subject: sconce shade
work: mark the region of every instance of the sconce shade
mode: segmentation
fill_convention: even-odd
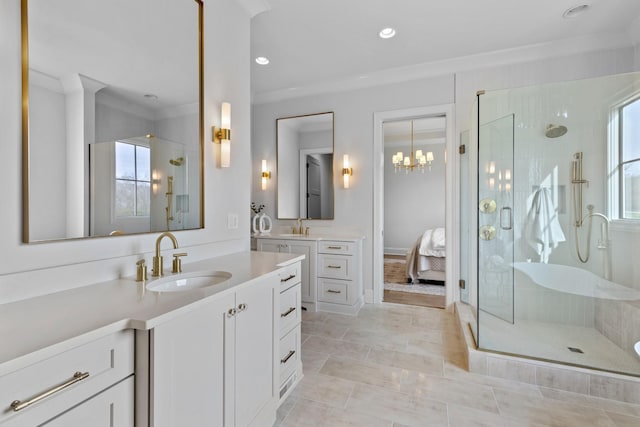
[[[351,169],[349,161],[349,157],[346,153],[343,157],[343,167],[342,171],[343,179],[343,187],[348,190],[349,186],[350,177],[352,174],[352,167]]]
[[[264,192],[267,188],[267,180],[271,178],[271,173],[268,169],[267,166],[267,162],[264,158],[262,161],[261,170],[261,188]]]
[[[214,142],[221,144],[220,153],[220,167],[230,167],[230,148],[231,132],[230,103],[224,101],[221,106],[221,128],[213,128],[213,138]]]

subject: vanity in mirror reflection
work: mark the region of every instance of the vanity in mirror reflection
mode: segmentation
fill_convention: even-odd
[[[179,0],[108,1],[96,0],[22,0],[23,18],[23,138],[24,223],[23,238],[26,242],[202,228],[202,2]]]
[[[333,159],[334,135],[334,112],[323,113],[277,119],[277,169],[278,173],[277,194],[277,219],[334,219],[334,192]]]

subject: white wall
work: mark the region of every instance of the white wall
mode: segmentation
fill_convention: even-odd
[[[205,2],[204,11],[205,59],[204,118],[205,229],[175,233],[179,243],[190,255],[183,259],[185,263],[220,254],[249,249],[249,196],[251,175],[247,169],[250,160],[250,121],[249,16],[234,0],[220,0],[215,2]],[[0,157],[5,165],[0,169],[0,182],[8,183],[4,189],[0,219],[5,231],[0,242],[0,303],[134,274],[136,260],[144,256],[150,264],[156,234],[33,244],[22,244],[21,239],[22,215],[21,168],[21,88],[20,3],[12,0],[0,0],[0,76],[0,91],[3,101],[0,105],[0,127],[3,131],[3,142],[0,146]],[[230,168],[218,169],[219,147],[211,142],[211,125],[220,125],[220,105],[223,100],[231,103],[233,137]],[[239,228],[227,230],[227,216],[231,212],[239,215]]]
[[[373,112],[443,104],[455,102],[456,135],[471,128],[472,107],[478,90],[492,90],[607,75],[632,71],[635,63],[633,47],[623,47],[573,54],[559,54],[550,47],[546,50],[553,56],[545,59],[526,60],[527,51],[517,57],[524,59],[514,64],[501,58],[498,66],[478,68],[471,61],[458,61],[452,74],[357,90],[317,95],[253,105],[253,162],[252,201],[265,204],[267,213],[273,216],[276,196],[273,185],[266,191],[260,191],[260,160],[266,158],[271,164],[276,162],[275,135],[275,118],[329,111],[335,111],[335,148],[334,171],[341,167],[339,161],[345,153],[349,154],[354,170],[350,190],[342,189],[338,177],[334,179],[336,190],[335,221],[310,221],[311,230],[329,227],[333,230],[358,229],[366,236],[364,247],[364,278],[365,290],[373,288],[372,279],[373,258],[372,237],[376,230],[372,230],[373,200],[372,153]],[[469,184],[471,197],[470,206],[477,206],[475,184],[477,151],[476,142],[472,139],[467,151],[471,168],[469,175],[472,180]],[[469,243],[470,259],[469,272],[475,271],[476,245],[475,231],[477,218],[476,210],[472,208],[469,220],[472,233]],[[470,301],[475,301],[475,274],[468,273],[472,288]]]
[[[331,93],[253,106],[253,138],[252,155],[253,159],[252,200],[266,205],[266,213],[275,218],[276,192],[273,184],[275,173],[266,191],[260,190],[260,175],[261,159],[267,159],[269,164],[276,164],[276,118],[330,111],[335,112],[334,129],[334,171],[341,171],[343,154],[348,154],[353,171],[349,189],[342,188],[342,178],[338,173],[334,178],[335,200],[335,219],[306,221],[312,232],[338,232],[342,230],[357,231],[365,237],[363,248],[364,288],[372,294],[373,257],[372,240],[374,232],[373,227],[373,113],[429,105],[439,105],[452,103],[454,99],[454,83],[453,74],[428,79],[362,89],[340,93]],[[293,221],[275,221],[275,226],[285,226],[289,231]]]
[[[440,144],[415,144],[416,149],[434,152],[434,158],[431,169],[425,168],[424,172],[416,170],[407,174],[404,170],[400,170],[396,173],[391,161],[392,155],[401,150],[406,154],[410,150],[409,146],[385,148],[384,181],[384,253],[404,255],[407,251],[426,230],[445,226],[445,164],[444,159],[445,143]]]

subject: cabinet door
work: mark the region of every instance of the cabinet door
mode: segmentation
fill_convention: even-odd
[[[280,252],[281,250],[282,241],[267,239],[258,239],[257,243],[257,247],[258,251],[271,252]]]
[[[315,270],[316,260],[315,261],[316,255],[315,242],[304,242],[288,241],[288,252],[295,254],[305,254],[305,259],[301,261],[302,268],[301,295],[302,301],[315,303],[316,299],[316,274]]]
[[[275,305],[275,292],[278,292],[279,277],[271,276],[262,279],[254,284],[237,291],[236,296],[236,307],[237,313],[235,317],[236,333],[235,382],[236,414],[235,427],[247,427],[259,412],[274,398],[274,383],[273,368],[275,327],[274,315]]]
[[[88,426],[97,427],[133,427],[134,423],[134,378],[131,376],[126,379],[66,412],[47,422],[40,425],[48,427],[84,427]]]
[[[235,307],[234,294],[229,294],[158,326],[151,331],[151,370],[150,425],[154,427],[196,426],[224,426],[224,386],[225,382],[224,371],[225,356],[233,349],[226,348],[225,331],[228,310]]]

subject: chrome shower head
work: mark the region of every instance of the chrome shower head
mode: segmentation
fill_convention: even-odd
[[[549,124],[546,129],[545,132],[545,136],[549,138],[556,138],[562,136],[566,134],[568,130],[566,126],[563,125]]]

